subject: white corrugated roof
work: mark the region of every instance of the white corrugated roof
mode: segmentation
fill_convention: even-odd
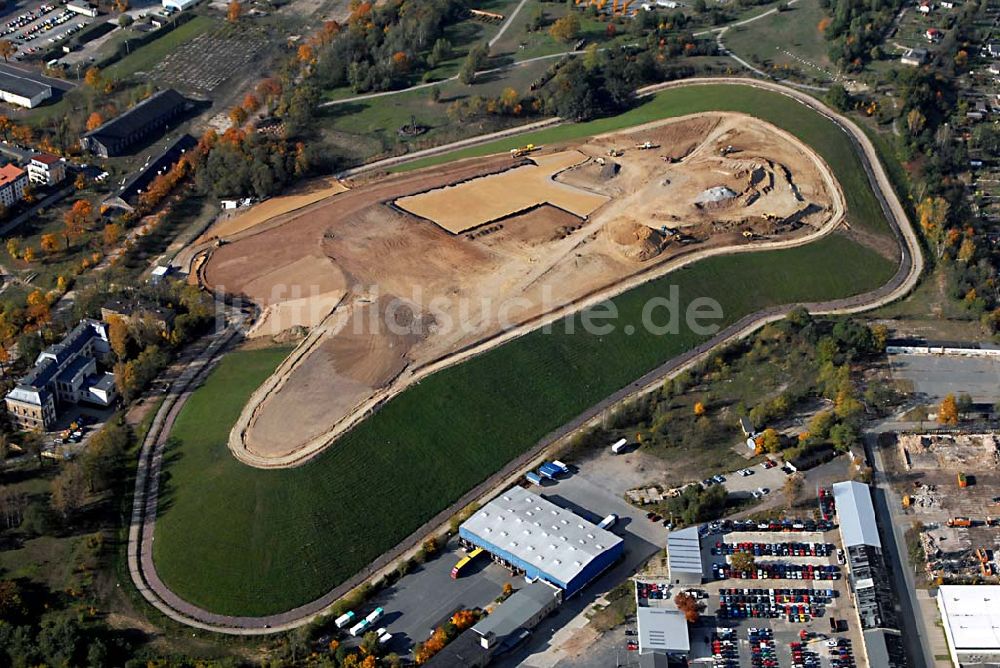
[[[865,545],[881,548],[870,490],[867,485],[852,481],[836,483],[832,486],[841,533],[845,547]]]
[[[696,573],[703,576],[699,530],[697,526],[690,527],[668,533],[667,542],[668,568],[671,573],[678,572]]]
[[[948,628],[955,650],[1000,650],[1000,585],[945,585],[938,588],[938,604],[944,623]]]
[[[462,525],[464,530],[532,565],[562,583],[568,583],[586,567],[594,558],[622,542],[621,538],[521,487],[514,487],[489,502]]]
[[[637,612],[637,617],[640,653],[653,652],[688,652],[690,648],[688,624],[683,614],[679,610],[662,608],[638,607]]]

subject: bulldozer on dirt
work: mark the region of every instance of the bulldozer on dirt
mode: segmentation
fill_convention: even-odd
[[[636,145],[635,149],[642,150],[650,150],[655,149],[660,147],[660,145],[648,140],[640,144]]]
[[[533,144],[527,144],[520,147],[510,149],[510,154],[512,158],[516,159],[533,152],[539,149]]]

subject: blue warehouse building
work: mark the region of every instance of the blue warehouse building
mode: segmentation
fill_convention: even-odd
[[[621,538],[521,487],[514,487],[492,500],[461,525],[459,532],[460,537],[492,554],[495,560],[524,574],[528,580],[541,579],[563,590],[564,599],[574,595],[623,556],[625,543]]]

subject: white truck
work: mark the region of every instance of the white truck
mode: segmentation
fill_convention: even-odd
[[[601,529],[608,530],[617,522],[618,518],[617,514],[612,513],[605,517],[597,526]]]

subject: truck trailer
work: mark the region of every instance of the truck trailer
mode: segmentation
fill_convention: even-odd
[[[524,477],[531,483],[535,485],[541,485],[542,481],[541,477],[538,473],[534,471],[529,471]]]
[[[558,475],[563,472],[559,468],[550,463],[544,463],[539,467],[538,472],[543,476],[550,479],[555,480]]]
[[[622,452],[626,447],[628,443],[627,439],[623,438],[615,442],[611,447],[613,453],[618,454]]]
[[[564,474],[569,475],[570,471],[569,467],[565,464],[558,460],[554,460],[550,463],[557,467]]]

